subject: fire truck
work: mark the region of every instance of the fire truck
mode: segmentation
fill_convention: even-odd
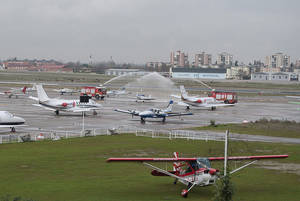
[[[238,102],[238,98],[236,93],[235,92],[231,92],[217,91],[214,90],[212,91],[208,94],[209,97],[213,97],[218,101],[224,101],[224,103],[229,104],[233,104]]]
[[[106,87],[101,86],[97,87],[86,86],[81,88],[81,92],[80,94],[81,96],[86,95],[90,97],[91,98],[93,97],[97,99],[98,101],[99,99],[103,100],[106,95],[107,89],[106,91]]]

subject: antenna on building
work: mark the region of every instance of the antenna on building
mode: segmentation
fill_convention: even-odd
[[[91,66],[93,64],[92,55],[90,53],[89,58],[89,65]]]

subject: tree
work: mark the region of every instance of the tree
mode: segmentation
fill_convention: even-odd
[[[231,183],[231,178],[228,170],[227,173],[222,179],[221,177],[219,184],[216,185],[216,192],[214,201],[232,201],[233,199],[234,189],[232,181]]]

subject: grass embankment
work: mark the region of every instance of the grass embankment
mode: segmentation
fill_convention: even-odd
[[[219,124],[200,127],[190,128],[193,130],[203,130],[218,131],[223,132],[227,130],[228,130],[232,133],[244,134],[255,135],[260,135],[277,137],[281,137],[300,138],[300,123],[293,121],[270,120],[264,119],[260,119],[260,120],[253,122],[238,124]]]
[[[97,84],[103,83],[108,80],[112,78],[114,76],[109,76],[101,74],[89,73],[63,73],[41,72],[17,72],[1,71],[0,74],[0,80],[3,81],[13,81],[32,82],[46,82],[44,81],[51,82],[59,82],[80,83],[99,83]]]
[[[0,145],[0,192],[0,196],[8,194],[43,201],[70,200],[75,201],[124,200],[137,201],[150,200],[182,200],[180,193],[184,186],[180,184],[173,185],[173,179],[168,177],[154,177],[149,174],[151,170],[139,163],[106,163],[107,157],[171,157],[173,151],[181,152],[183,157],[202,156],[214,156],[223,155],[223,142],[217,142],[192,141],[180,140],[156,139],[141,137],[136,137],[132,135],[122,135],[120,136],[103,136],[52,141]],[[299,176],[278,171],[256,168],[252,166],[236,174],[233,179],[236,189],[234,200],[272,201],[277,200],[297,200],[300,196]],[[286,163],[300,163],[300,147],[296,145],[285,145],[265,143],[230,142],[230,155],[267,154],[290,154],[290,158],[276,161]],[[189,200],[211,200],[214,195],[214,186],[202,188],[194,188],[189,195]],[[221,167],[223,163],[215,163],[216,167]],[[166,167],[164,163],[158,166]]]

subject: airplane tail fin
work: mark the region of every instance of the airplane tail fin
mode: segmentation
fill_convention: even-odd
[[[36,85],[37,93],[39,101],[43,101],[42,102],[49,100],[49,98],[46,93],[42,86],[43,85]]]
[[[27,86],[23,86],[25,87],[22,89],[22,91],[25,95],[26,93]]]
[[[182,98],[186,98],[187,97],[187,93],[183,85],[181,85],[180,88],[181,96]]]
[[[174,102],[172,101],[174,100],[170,100],[168,105],[165,111],[170,112],[172,111],[172,107]]]

